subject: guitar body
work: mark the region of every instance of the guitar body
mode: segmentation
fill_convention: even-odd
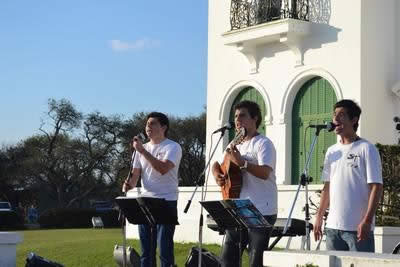
[[[223,174],[227,177],[224,184],[221,188],[222,195],[224,200],[232,198],[240,198],[240,194],[242,185],[242,174],[239,166],[230,160],[228,153],[229,153],[229,147],[225,153],[223,162],[220,167]],[[246,135],[246,131],[245,128],[239,128],[236,132],[235,136],[229,145],[237,145],[243,142]]]
[[[222,195],[224,200],[226,199],[235,198],[240,198],[240,194],[242,185],[242,175],[239,166],[232,162],[227,154],[225,154],[223,163],[221,165],[221,169],[223,173],[223,174],[227,176],[225,183],[221,188]]]

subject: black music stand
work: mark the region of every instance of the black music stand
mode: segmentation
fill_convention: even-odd
[[[145,224],[150,225],[151,231],[151,254],[152,254],[150,266],[155,266],[156,261],[155,256],[156,255],[155,250],[153,246],[153,242],[156,233],[154,233],[157,224],[169,224],[178,225],[177,216],[173,215],[176,212],[168,212],[169,209],[171,209],[167,204],[166,200],[162,198],[146,197],[117,197],[115,200],[122,212],[125,218],[132,224]]]
[[[208,201],[200,201],[200,203],[207,211],[215,221],[220,229],[236,229],[239,233],[239,266],[241,266],[241,262],[242,250],[241,246],[242,240],[242,230],[252,228],[270,228],[272,227],[266,220],[260,212],[252,203],[249,199],[226,199],[228,200]]]

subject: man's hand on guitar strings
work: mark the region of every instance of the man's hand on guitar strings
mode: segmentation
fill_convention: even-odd
[[[221,173],[219,174],[215,177],[217,185],[222,186],[225,184],[226,177],[224,176],[225,175]]]
[[[241,166],[244,164],[244,160],[241,155],[239,151],[236,146],[231,146],[230,151],[230,157],[231,161],[235,163],[236,165]]]

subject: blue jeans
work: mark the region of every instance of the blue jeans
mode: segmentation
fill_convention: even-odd
[[[151,244],[151,227],[148,225],[139,225],[139,234],[142,252],[140,259],[141,263],[141,267],[156,267],[156,247],[158,242],[161,263],[161,267],[169,267],[174,266],[174,245],[173,238],[175,229],[175,225],[169,224],[159,224],[153,229],[153,233],[158,238],[153,237],[153,244]],[[168,206],[172,209],[165,215],[168,216],[177,216],[177,201],[167,201]],[[153,248],[153,251],[150,249]]]
[[[373,230],[369,232],[367,237],[365,240],[357,241],[357,231],[346,231],[328,228],[325,228],[326,238],[326,249],[329,250],[353,251],[366,252],[375,252],[374,239],[374,235]]]
[[[263,267],[263,256],[265,248],[268,247],[268,244],[272,228],[267,229],[246,229],[242,231],[242,242],[241,247],[242,249],[241,254],[248,243],[249,245],[249,265],[252,267]],[[235,230],[226,230],[226,235],[224,244],[222,252],[222,267],[234,267],[239,266],[239,249],[240,233]],[[271,225],[274,225],[278,215],[263,216]]]

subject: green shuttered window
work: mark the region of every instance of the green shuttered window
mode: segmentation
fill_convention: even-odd
[[[337,98],[333,89],[329,82],[320,77],[315,77],[306,82],[301,88],[297,94],[294,103],[292,111],[292,184],[298,184],[300,176],[304,169],[307,154],[309,151],[312,140],[315,134],[315,129],[309,129],[305,132],[306,127],[311,124],[320,124],[332,120],[333,105],[337,102]],[[321,183],[320,177],[322,172],[324,157],[327,148],[336,142],[336,135],[323,130],[321,131],[314,149],[309,170],[309,175],[314,178],[312,184],[317,184]],[[305,139],[304,134],[306,134]]]

